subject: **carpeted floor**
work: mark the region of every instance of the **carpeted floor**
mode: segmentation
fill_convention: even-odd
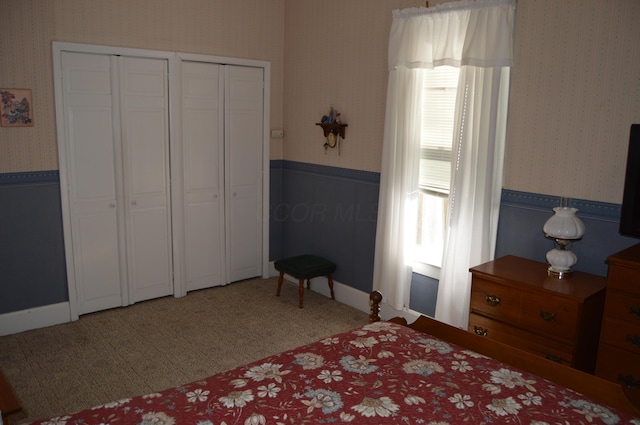
[[[127,307],[82,316],[76,322],[0,337],[0,367],[23,405],[24,412],[10,418],[12,424],[24,423],[37,419],[57,416],[123,398],[152,392],[186,383],[367,323],[367,314],[311,291],[305,291],[304,309],[299,309],[297,286],[284,285],[281,297],[275,297],[277,279],[254,279],[219,287],[193,292],[182,298],[169,297],[140,303]]]

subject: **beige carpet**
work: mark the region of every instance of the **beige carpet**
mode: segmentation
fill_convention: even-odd
[[[276,279],[254,279],[214,288],[193,292],[182,298],[169,297],[140,303],[127,307],[82,316],[76,322],[0,337],[0,367],[23,405],[24,412],[11,417],[12,424],[57,416],[127,397],[149,393],[189,382],[367,323],[367,314],[311,291],[305,291],[304,309],[299,309],[297,286],[284,284],[281,297],[275,297]]]

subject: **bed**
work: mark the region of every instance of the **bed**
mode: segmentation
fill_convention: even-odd
[[[423,317],[409,326],[403,318],[380,322],[379,313],[380,293],[371,294],[372,307],[370,324],[197,381],[156,393],[119,400],[79,412],[36,422],[40,424],[192,424],[196,425],[267,424],[416,424],[435,425],[458,424],[640,424],[640,414],[619,386],[595,377]]]

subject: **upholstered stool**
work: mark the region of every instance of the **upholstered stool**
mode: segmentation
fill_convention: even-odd
[[[310,289],[310,279],[321,276],[327,277],[331,295],[331,299],[335,299],[333,287],[332,273],[336,270],[336,265],[332,262],[321,257],[310,255],[301,255],[275,261],[274,266],[280,272],[278,282],[277,293],[275,294],[279,297],[285,273],[299,280],[299,308],[303,308],[304,284],[304,280],[307,279],[307,289]]]

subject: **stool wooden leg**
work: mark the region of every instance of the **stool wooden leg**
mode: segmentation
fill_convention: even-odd
[[[299,308],[303,308],[304,287],[304,279],[299,279]]]
[[[276,296],[280,296],[281,289],[282,283],[283,285],[284,272],[280,272],[278,282],[277,291]]]
[[[307,279],[307,289],[310,289],[310,279]]]
[[[335,300],[333,285],[332,274],[328,274],[327,278],[328,280],[328,284],[330,289],[331,297],[332,300]]]

